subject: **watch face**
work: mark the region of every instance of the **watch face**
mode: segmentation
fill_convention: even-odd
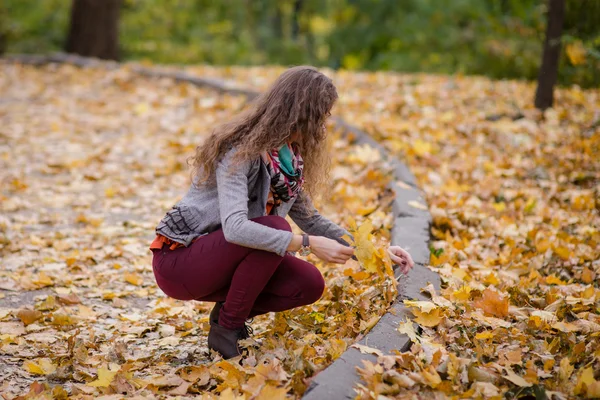
[[[300,255],[302,256],[306,256],[310,254],[311,253],[310,248],[301,248],[299,252]]]

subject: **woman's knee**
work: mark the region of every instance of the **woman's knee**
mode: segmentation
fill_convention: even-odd
[[[285,218],[278,216],[272,215],[268,215],[270,216],[265,216],[252,219],[252,221],[259,223],[263,225],[268,226],[275,229],[282,230],[290,232],[293,231],[289,223]]]
[[[303,296],[307,302],[307,304],[311,304],[319,300],[322,296],[325,289],[325,282],[323,277],[319,270],[315,267],[311,265],[314,269],[306,269],[311,272],[307,277],[307,279],[303,289]]]

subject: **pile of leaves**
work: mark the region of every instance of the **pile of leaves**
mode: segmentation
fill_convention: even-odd
[[[430,288],[431,302],[408,302],[422,330],[412,338],[415,343],[411,351],[364,367],[362,397],[369,397],[373,393],[424,393],[476,397],[529,396],[567,398],[575,396],[600,397],[600,112],[600,91],[583,91],[576,87],[557,91],[555,108],[542,113],[532,107],[534,85],[520,82],[496,82],[481,78],[379,75],[349,77],[341,112],[345,117],[364,127],[397,155],[407,159],[427,197],[433,218],[432,264],[444,281],[439,297]],[[379,101],[368,105],[360,99],[361,82],[380,95]],[[411,331],[406,325],[399,330]]]
[[[600,91],[571,87],[556,90],[555,107],[542,112],[533,108],[534,84],[525,82],[497,81],[476,77],[329,72],[338,88],[341,98],[334,112],[369,132],[396,155],[408,162],[428,200],[433,218],[431,267],[443,277],[443,289],[437,294],[427,287],[432,299],[427,302],[408,302],[419,328],[410,323],[400,325],[399,331],[410,335],[415,344],[409,352],[380,358],[377,363],[369,363],[360,371],[364,381],[358,389],[361,398],[375,398],[381,394],[412,398],[418,393],[435,397],[492,398],[527,396],[569,398],[577,396],[595,398],[600,396]],[[282,69],[266,71],[257,68],[220,70],[198,66],[192,71],[240,80],[262,88]]]
[[[330,132],[333,158],[332,188],[320,201],[323,214],[349,228],[355,234],[360,262],[350,261],[345,266],[321,264],[314,258],[328,285],[321,300],[309,306],[257,317],[252,325],[255,331],[247,357],[225,360],[207,350],[208,315],[213,303],[183,302],[167,298],[155,285],[148,246],[154,237],[154,227],[167,210],[187,191],[190,178],[185,160],[214,126],[244,108],[244,99],[166,79],[142,78],[126,67],[110,70],[51,65],[43,68],[0,63],[0,360],[0,392],[6,400],[25,397],[64,398],[72,395],[81,398],[136,396],[200,395],[204,398],[240,399],[244,398],[275,399],[301,395],[306,389],[310,377],[327,366],[376,323],[396,296],[396,281],[391,278],[391,264],[382,250],[389,241],[391,192],[386,189],[390,170],[378,152],[368,147],[354,145],[334,131]]]

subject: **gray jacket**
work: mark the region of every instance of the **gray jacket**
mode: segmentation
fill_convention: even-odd
[[[156,232],[172,240],[189,246],[194,239],[222,228],[227,241],[246,247],[269,251],[284,256],[293,236],[291,232],[275,229],[249,220],[266,214],[266,205],[270,188],[270,177],[260,157],[254,160],[232,165],[232,159],[236,149],[231,149],[219,162],[216,169],[216,184],[191,185],[184,197],[165,215],[156,228]],[[350,233],[318,213],[307,194],[302,191],[295,199],[280,205],[274,211],[275,215],[283,217],[289,214],[293,221],[305,232],[311,235],[328,237],[342,243],[347,244],[341,237]]]

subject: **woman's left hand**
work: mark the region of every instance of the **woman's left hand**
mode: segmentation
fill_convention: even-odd
[[[388,253],[392,261],[399,266],[402,273],[407,274],[414,266],[414,262],[408,252],[399,246],[390,246],[388,249]]]

